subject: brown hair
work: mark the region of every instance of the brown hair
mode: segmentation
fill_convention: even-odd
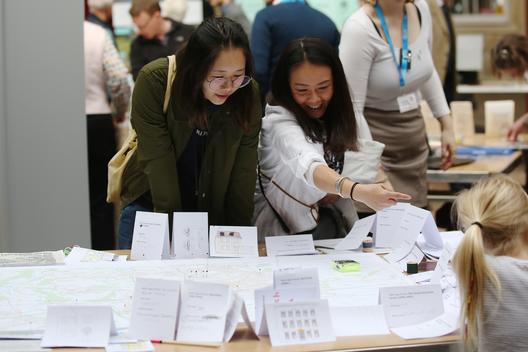
[[[511,34],[503,37],[491,51],[491,61],[493,73],[500,76],[500,71],[506,69],[515,69],[520,76],[528,69],[528,37],[523,35]]]
[[[161,8],[158,0],[132,0],[132,4],[129,13],[132,17],[136,17],[140,15],[141,12],[145,12],[151,15],[158,11],[161,12]]]
[[[496,256],[512,254],[517,246],[524,241],[528,227],[528,197],[519,183],[504,175],[497,175],[481,180],[470,189],[462,192],[456,200],[454,207],[457,213],[459,226],[466,231],[454,257],[453,264],[458,280],[462,303],[461,310],[461,324],[464,338],[469,348],[477,345],[477,325],[478,315],[482,310],[484,289],[487,282],[493,284],[499,291],[500,300],[500,283],[495,273],[486,263],[485,253]],[[494,302],[485,302],[489,304]]]

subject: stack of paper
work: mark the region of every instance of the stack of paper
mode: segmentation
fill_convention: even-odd
[[[33,252],[29,253],[0,253],[0,267],[5,266],[36,266],[49,265],[64,264],[65,256],[62,250],[56,251]]]

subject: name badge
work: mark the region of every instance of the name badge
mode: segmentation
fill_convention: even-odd
[[[400,113],[402,113],[416,109],[418,107],[418,103],[415,94],[411,93],[412,94],[408,94],[400,96],[397,99],[398,104]]]

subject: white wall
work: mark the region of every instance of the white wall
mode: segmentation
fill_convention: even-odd
[[[83,0],[1,0],[0,6],[0,251],[26,251],[59,249],[72,244],[90,247],[90,239],[86,128],[84,109],[83,35],[82,30]]]

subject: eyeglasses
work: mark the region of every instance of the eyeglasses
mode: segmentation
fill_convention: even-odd
[[[248,85],[252,81],[252,77],[244,75],[245,76],[240,76],[232,80],[222,77],[214,78],[211,80],[206,80],[209,84],[209,88],[214,91],[218,91],[227,88],[230,81],[233,88],[236,89],[242,88]]]

